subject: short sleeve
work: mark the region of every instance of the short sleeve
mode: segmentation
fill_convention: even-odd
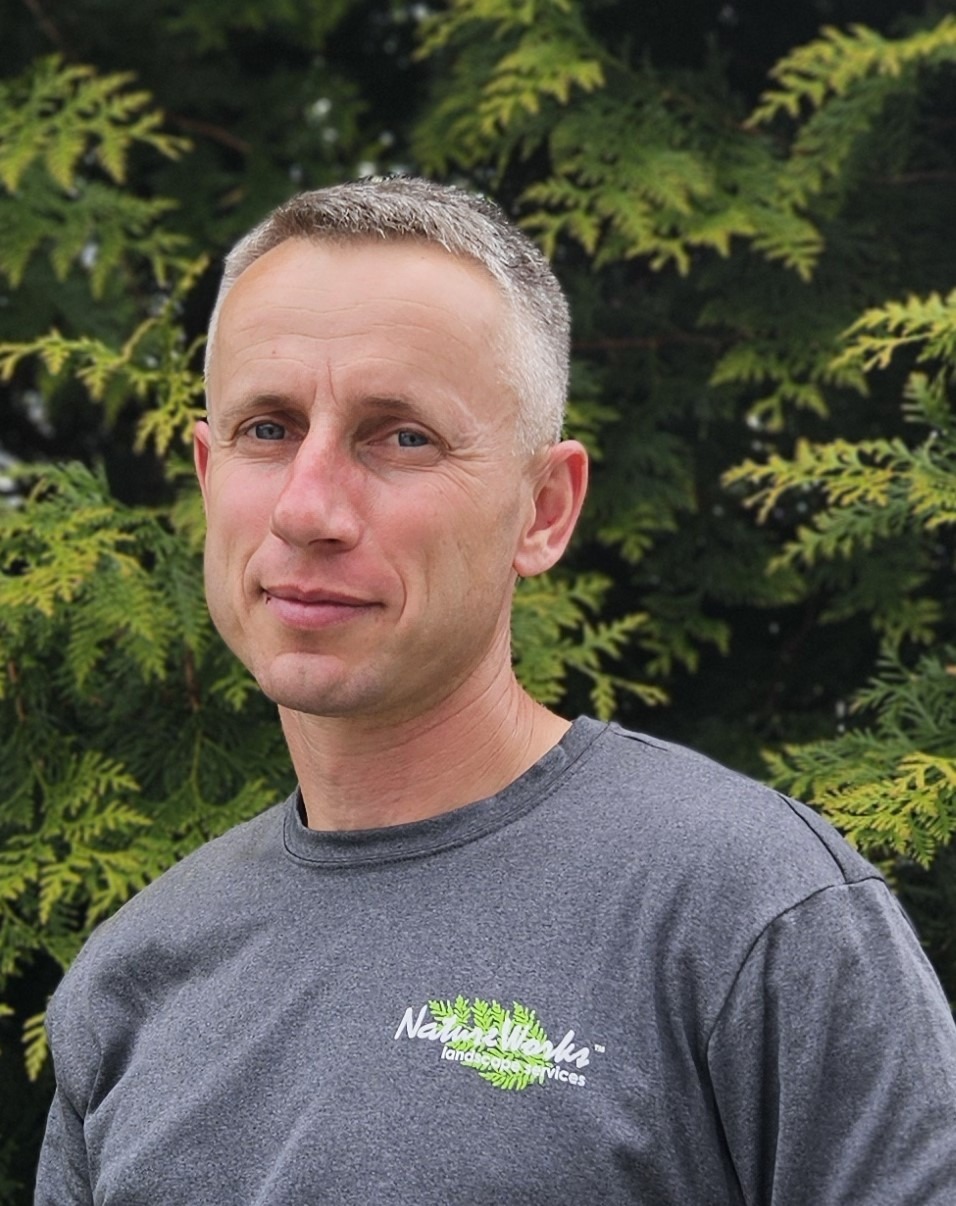
[[[34,1206],[84,1206],[93,1202],[89,1176],[82,1120],[61,1089],[57,1088],[49,1115],[38,1168]]]
[[[708,1045],[708,1062],[721,1122],[745,1200],[753,1206],[879,1206],[951,1206],[956,1200],[956,1026],[941,988],[905,916],[882,881],[875,879],[825,888],[773,921],[754,944],[727,998]]]
[[[96,1077],[99,1063],[99,1049],[90,1024],[90,1000],[87,977],[89,962],[82,951],[52,997],[47,1011],[46,1022],[57,1086],[49,1114],[38,1167],[34,1206],[82,1206],[93,1201],[92,1186],[84,1128],[84,1121],[89,1103],[90,1087]]]

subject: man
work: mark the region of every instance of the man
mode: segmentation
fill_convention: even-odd
[[[49,1011],[58,1085],[40,1166],[38,1202],[145,1203],[643,1203],[649,1206],[894,1206],[956,1202],[956,1030],[938,983],[881,877],[810,811],[687,751],[584,718],[570,726],[524,694],[510,669],[509,612],[515,580],[552,567],[568,543],[586,488],[586,452],[560,435],[569,348],[566,305],[546,262],[495,208],[455,189],[395,178],[306,193],[275,212],[231,253],[209,334],[208,417],[196,430],[196,463],[207,515],[206,593],[217,628],[277,705],[300,786],[291,799],[186,858],[98,930],[64,981]]]

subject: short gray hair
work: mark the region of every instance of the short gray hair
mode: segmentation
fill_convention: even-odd
[[[492,277],[504,297],[510,316],[501,353],[505,379],[518,397],[517,433],[521,445],[528,452],[561,439],[567,393],[570,339],[570,320],[567,302],[547,259],[524,233],[514,226],[495,203],[461,189],[413,177],[374,177],[299,194],[280,206],[235,245],[226,258],[223,276],[210,321],[206,353],[207,376],[223,301],[241,273],[267,251],[292,238],[342,243],[379,239],[436,244],[454,256],[474,261]]]

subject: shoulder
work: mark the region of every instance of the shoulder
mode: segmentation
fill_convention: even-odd
[[[833,827],[809,807],[686,747],[610,724],[598,732],[588,757],[581,760],[580,770],[587,785],[592,815],[606,817],[609,822],[652,831],[687,843],[699,855],[706,845],[718,842],[724,852],[766,850],[782,843],[790,854],[811,853],[839,880],[851,881],[875,875],[874,868],[850,848]]]
[[[59,1086],[79,1112],[85,1109],[104,1061],[123,1061],[130,1037],[163,993],[175,992],[187,976],[205,974],[249,924],[249,913],[263,897],[263,885],[275,881],[275,861],[282,859],[283,819],[292,803],[290,799],[199,847],[141,891],[94,931],[58,986],[49,1006],[46,1020]]]
[[[170,908],[181,916],[180,910],[194,901],[197,906],[204,900],[218,900],[243,886],[243,881],[281,852],[283,820],[293,802],[292,797],[198,847],[131,899],[96,932],[105,935],[132,923],[143,914],[162,914]]]
[[[51,1006],[52,1026],[66,1003],[77,995],[88,996],[96,981],[124,973],[128,960],[143,962],[158,950],[190,944],[200,932],[208,932],[212,920],[232,915],[275,860],[282,858],[283,819],[292,803],[291,798],[195,849],[133,897],[94,930],[58,988]]]
[[[568,773],[565,800],[569,815],[577,816],[582,839],[594,848],[605,883],[610,874],[641,881],[669,900],[693,903],[712,920],[723,914],[737,924],[749,917],[758,928],[824,887],[882,879],[878,871],[847,844],[837,831],[807,806],[687,748],[611,724],[601,727],[590,721],[592,741]]]

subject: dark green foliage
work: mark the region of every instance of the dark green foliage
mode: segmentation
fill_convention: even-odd
[[[185,143],[159,131],[161,116],[150,107],[150,98],[146,92],[131,90],[129,73],[98,77],[90,67],[65,66],[55,55],[39,61],[32,72],[0,88],[0,142],[4,145],[1,181],[5,190],[2,207],[4,236],[2,268],[13,284],[21,284],[28,260],[47,239],[52,245],[46,250],[61,280],[89,242],[101,231],[112,237],[90,273],[97,292],[101,291],[105,279],[117,266],[132,243],[140,254],[155,247],[153,264],[161,264],[160,256],[182,241],[155,228],[155,222],[170,206],[171,202],[141,200],[117,189],[101,189],[89,169],[98,169],[114,184],[125,183],[129,150],[134,143],[145,144],[172,158],[185,150]]]
[[[956,650],[954,646],[953,532],[956,527],[956,437],[950,393],[956,360],[956,296],[930,296],[869,310],[847,331],[840,361],[865,371],[887,369],[895,357],[914,350],[913,367],[903,389],[902,414],[913,430],[904,435],[851,442],[838,438],[819,443],[799,442],[790,457],[773,455],[759,463],[746,462],[727,474],[728,482],[745,482],[752,488],[749,500],[765,521],[788,495],[801,492],[809,501],[806,517],[777,555],[776,563],[800,569],[806,591],[828,588],[832,597],[821,619],[839,620],[863,613],[881,641],[874,677],[850,698],[850,712],[865,722],[807,746],[787,746],[769,759],[775,779],[795,793],[812,797],[847,835],[874,856],[907,856],[926,866],[956,833]]]
[[[20,136],[0,147],[0,179],[9,185],[3,201],[24,220],[9,226],[0,261],[12,286],[22,286],[42,255],[52,264],[56,278],[89,290],[89,305],[109,312],[99,334],[48,330],[0,346],[0,369],[14,407],[32,394],[43,402],[39,425],[50,425],[79,398],[96,421],[96,443],[126,442],[128,453],[155,478],[152,505],[129,505],[96,461],[22,466],[11,479],[10,503],[0,511],[0,706],[3,736],[0,782],[0,990],[33,976],[38,986],[33,1013],[15,1009],[31,1079],[44,1068],[44,993],[56,982],[43,968],[66,968],[91,928],[188,850],[280,798],[290,787],[289,761],[271,709],[212,632],[203,601],[198,500],[194,487],[183,488],[185,440],[202,406],[197,344],[185,331],[182,312],[205,261],[186,258],[188,239],[158,226],[169,202],[127,205],[122,183],[134,149],[179,155],[184,146],[155,133],[159,121],[142,92],[123,101],[129,82],[43,60],[10,95],[43,94],[33,124],[52,127],[28,164]],[[541,695],[558,700],[568,669],[578,669],[592,684],[592,708],[608,714],[627,678],[609,673],[603,662],[617,658],[637,617],[592,622],[607,586],[595,575],[537,581],[519,603],[518,661]],[[64,237],[58,205],[87,198],[93,187],[86,175],[106,163],[95,226]],[[130,295],[123,306],[109,310],[119,280]],[[4,1060],[20,1058],[8,1039]],[[560,642],[534,641],[560,631]],[[32,170],[31,189],[19,188]]]
[[[860,25],[826,29],[766,67],[761,96],[739,86],[733,33],[713,29],[688,70],[686,53],[660,59],[644,14],[621,24],[634,36],[609,39],[604,4],[463,0],[425,26],[425,50],[439,66],[434,102],[417,127],[415,145],[427,168],[491,178],[560,264],[576,304],[578,353],[587,363],[587,395],[617,412],[602,421],[603,456],[595,485],[583,561],[610,568],[617,585],[604,611],[625,600],[644,616],[633,637],[645,684],[667,686],[674,708],[655,725],[754,769],[760,746],[775,781],[814,799],[862,848],[896,874],[913,858],[928,865],[952,839],[952,600],[954,470],[950,386],[954,365],[952,281],[956,264],[946,218],[956,172],[948,113],[953,94],[956,23],[951,15],[878,30]],[[561,62],[532,51],[553,39],[565,48]],[[738,504],[747,501],[760,523],[755,530]],[[739,732],[748,719],[753,728],[749,751]],[[827,647],[848,641],[852,659]]]
[[[419,169],[493,192],[553,256],[576,315],[571,431],[587,441],[596,461],[589,510],[565,567],[520,587],[514,625],[516,668],[530,689],[566,711],[596,710],[686,741],[815,802],[888,872],[916,919],[951,993],[956,994],[953,830],[956,825],[953,373],[956,369],[956,249],[952,240],[956,19],[916,0],[802,0],[781,10],[684,0],[668,7],[603,0],[453,0],[432,13],[394,0],[144,3],[78,0],[68,6],[7,4],[0,16],[0,743],[0,1002],[0,1075],[14,1090],[0,1106],[0,1201],[25,1201],[50,1083],[40,1026],[47,995],[92,925],[190,847],[281,797],[291,777],[273,712],[212,632],[201,598],[201,513],[189,478],[188,433],[202,402],[197,365],[215,277],[208,261],[289,192],[376,170]],[[468,1019],[496,1003],[432,1002],[433,1015]]]

